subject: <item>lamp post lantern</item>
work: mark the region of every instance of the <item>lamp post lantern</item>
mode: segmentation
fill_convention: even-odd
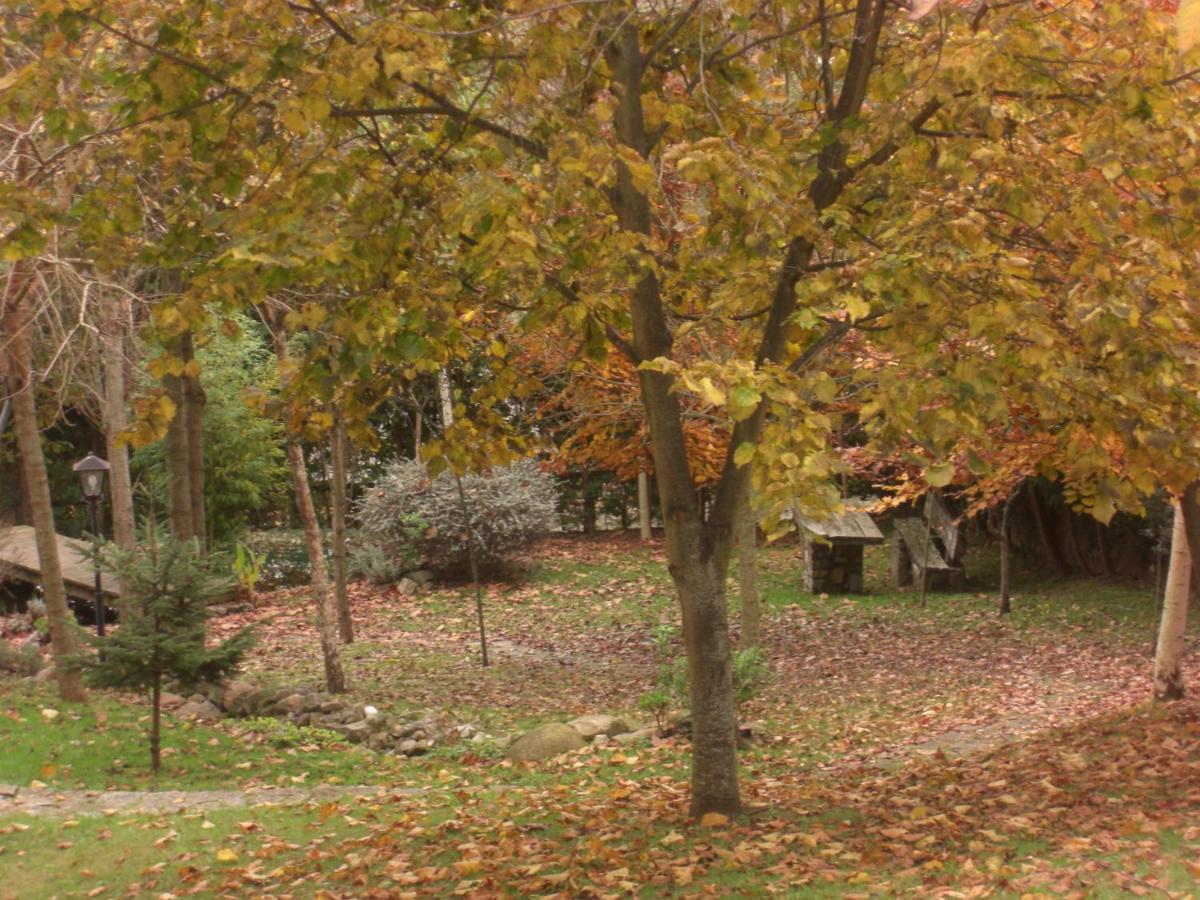
[[[103,493],[105,478],[110,466],[108,462],[89,452],[87,456],[73,466],[73,470],[79,475],[82,491],[89,507],[90,531],[96,538],[102,537],[99,512],[99,504]],[[106,613],[101,580],[101,574],[98,561],[94,565],[94,601],[97,635],[102,638],[105,634],[105,617]]]

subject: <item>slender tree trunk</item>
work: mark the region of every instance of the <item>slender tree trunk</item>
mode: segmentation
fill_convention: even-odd
[[[193,372],[184,374],[182,381],[182,396],[187,409],[185,420],[186,428],[185,433],[192,536],[197,539],[202,549],[206,548],[208,531],[205,510],[204,435],[203,431],[204,411],[207,399],[198,374]],[[184,359],[191,364],[195,359],[193,335],[189,330],[183,337]]]
[[[188,446],[188,428],[187,419],[189,407],[185,399],[182,376],[166,375],[162,380],[168,396],[175,404],[175,414],[168,426],[164,444],[165,467],[168,495],[168,513],[172,535],[179,541],[189,541],[194,535],[194,523],[192,511],[192,493],[190,485],[190,462]]]
[[[1181,668],[1192,572],[1192,558],[1189,551],[1188,538],[1182,503],[1178,502],[1175,508],[1171,553],[1154,667],[1154,695],[1156,700],[1164,701],[1180,699],[1185,694]]]
[[[441,416],[441,422],[443,430],[447,429],[454,423],[454,411],[453,392],[448,373],[444,367],[438,370],[437,379]]]
[[[160,726],[161,720],[161,675],[156,673],[152,686],[152,714],[150,742],[151,746],[151,758],[152,772],[157,774],[160,768],[161,754],[160,736],[161,732]]]
[[[652,536],[651,521],[649,477],[645,470],[639,470],[638,475],[638,508],[640,535],[642,541],[650,541]]]
[[[1000,593],[999,614],[1003,616],[1011,613],[1011,552],[1012,548],[1011,523],[1011,509],[1016,496],[1020,489],[1019,485],[1007,499],[1004,505],[1000,528],[1001,537],[1000,580]]]
[[[287,441],[287,454],[293,482],[297,510],[305,532],[307,554],[309,558],[315,602],[316,626],[322,653],[327,689],[330,693],[342,693],[346,691],[346,681],[340,655],[335,619],[333,598],[325,561],[322,539],[310,488],[306,465],[299,439],[289,433]],[[283,321],[277,321],[271,329],[277,358],[281,367],[289,360]]]
[[[344,419],[339,409],[331,436],[332,506],[331,515],[335,593],[339,636],[343,643],[351,644],[355,638],[348,593],[346,531],[346,431]]]
[[[18,261],[7,276],[0,315],[0,344],[7,343],[8,383],[13,386],[12,411],[22,469],[28,490],[37,548],[42,587],[45,600],[58,688],[63,701],[79,702],[87,699],[79,674],[70,670],[67,660],[76,650],[60,561],[52,501],[34,395],[36,384],[33,370],[32,335],[34,324],[27,293],[32,289],[28,263]]]
[[[128,424],[125,370],[126,324],[129,320],[129,298],[121,295],[112,298],[104,307],[104,320],[101,327],[103,348],[104,392],[104,426],[108,459],[110,466],[109,478],[112,507],[113,541],[121,548],[132,549],[135,543],[135,518],[128,446],[118,439]]]
[[[594,534],[597,527],[597,499],[593,491],[592,477],[590,471],[584,471],[581,476],[582,522],[582,526],[584,534]]]
[[[747,491],[740,504],[737,515],[738,575],[741,615],[740,648],[758,647],[761,643],[762,606],[758,588],[758,532],[756,518]]]
[[[1063,558],[1061,550],[1051,534],[1047,518],[1047,511],[1041,496],[1041,492],[1037,484],[1031,482],[1026,493],[1035,522],[1041,544],[1048,560],[1060,575],[1069,573],[1069,567]]]
[[[298,440],[288,437],[287,453],[297,497],[297,508],[305,531],[306,545],[312,576],[312,586],[316,604],[316,625],[322,653],[327,689],[330,693],[341,693],[346,691],[346,682],[339,652],[331,588],[325,562],[321,535],[309,485],[303,452]]]

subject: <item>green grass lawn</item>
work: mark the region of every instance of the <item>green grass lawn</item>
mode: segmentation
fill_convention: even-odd
[[[27,900],[31,898],[132,895],[161,897],[193,892],[205,896],[255,894],[282,866],[301,859],[315,881],[342,863],[328,848],[364,832],[380,813],[367,807],[311,804],[296,808],[265,806],[163,815],[125,814],[71,818],[10,817],[0,820],[0,899]],[[319,888],[315,883],[299,895],[312,896]]]
[[[270,784],[281,785],[326,783],[373,784],[396,779],[404,763],[396,757],[381,756],[346,744],[329,733],[297,728],[270,719],[225,723],[220,728],[164,717],[162,767],[157,777],[150,773],[148,741],[149,705],[129,697],[95,692],[87,706],[59,703],[52,688],[13,680],[3,684],[0,703],[0,783],[27,786],[36,781],[53,788],[101,790],[222,789]]]

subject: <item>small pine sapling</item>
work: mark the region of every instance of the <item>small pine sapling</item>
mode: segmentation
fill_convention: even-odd
[[[123,588],[121,625],[106,638],[95,642],[98,652],[76,658],[90,682],[98,686],[149,691],[152,709],[150,743],[152,769],[156,774],[160,765],[161,688],[165,679],[174,678],[186,689],[201,683],[217,681],[234,670],[255,639],[247,628],[218,644],[206,647],[206,605],[211,599],[227,592],[231,586],[229,579],[220,575],[210,559],[202,556],[195,541],[178,541],[150,527],[148,541],[128,551],[107,543],[91,551],[100,566],[118,577]]]

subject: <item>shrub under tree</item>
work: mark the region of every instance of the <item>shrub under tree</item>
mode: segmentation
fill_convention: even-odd
[[[479,568],[494,571],[510,561],[514,552],[528,545],[535,537],[554,527],[556,503],[553,477],[540,469],[536,462],[528,460],[482,474],[462,476],[462,497],[454,475],[446,471],[432,478],[421,462],[403,461],[393,464],[360,503],[358,513],[363,534],[393,557],[413,556],[424,566],[442,574],[467,572],[470,564],[468,542],[472,540]]]
[[[77,658],[89,681],[97,686],[149,691],[151,704],[150,752],[153,772],[160,766],[161,689],[166,679],[175,679],[186,690],[203,683],[218,681],[236,668],[254,640],[248,628],[219,644],[206,646],[206,607],[212,599],[231,590],[231,579],[219,572],[219,563],[201,555],[195,541],[178,541],[151,528],[146,542],[129,551],[105,544],[94,551],[101,566],[118,577],[123,587],[120,626],[106,638],[96,642],[98,653]]]

